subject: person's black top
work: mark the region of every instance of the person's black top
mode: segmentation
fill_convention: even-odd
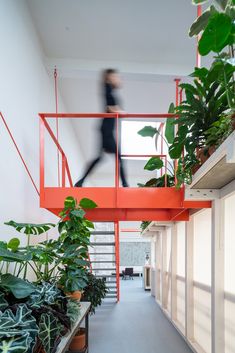
[[[118,102],[116,97],[113,91],[113,88],[111,84],[106,83],[104,87],[104,96],[105,112],[109,113],[108,108],[108,106],[114,106],[118,105]],[[113,132],[115,125],[115,119],[113,118],[104,118],[102,122],[101,129],[103,135],[108,137],[109,136],[113,134]]]

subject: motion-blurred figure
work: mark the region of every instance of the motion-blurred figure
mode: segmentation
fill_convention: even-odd
[[[115,118],[103,118],[100,128],[101,136],[101,147],[98,156],[88,165],[86,170],[83,176],[75,185],[75,187],[81,187],[83,184],[86,178],[92,171],[96,165],[100,162],[103,157],[103,152],[109,153],[116,154],[116,141],[114,136],[115,128]],[[121,83],[118,73],[115,69],[106,69],[103,74],[103,94],[104,98],[105,110],[108,113],[119,113],[122,111],[117,98],[114,92],[120,87]],[[120,175],[123,188],[128,186],[126,178],[122,160],[119,153],[118,159],[119,157]]]

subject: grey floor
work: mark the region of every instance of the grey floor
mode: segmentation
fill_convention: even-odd
[[[182,353],[193,353],[179,334],[164,315],[149,292],[145,292],[141,285],[141,280],[136,279],[132,281],[129,280],[121,281],[121,301],[117,304],[111,302],[103,304],[101,308],[97,310],[96,314],[90,318],[90,346],[89,353]]]

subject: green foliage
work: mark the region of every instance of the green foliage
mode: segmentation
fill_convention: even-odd
[[[55,346],[57,339],[59,344],[58,336],[59,338],[61,330],[61,325],[58,319],[50,313],[43,313],[41,316],[39,324],[39,330],[38,335],[42,343],[46,353],[50,353],[54,351]]]
[[[190,29],[189,34],[190,37],[194,36],[199,35],[201,31],[205,29],[208,23],[211,16],[212,15],[217,12],[214,6],[213,5],[208,9],[199,17],[195,20]]]
[[[221,116],[219,120],[213,123],[209,129],[205,132],[206,138],[206,145],[210,147],[211,146],[219,146],[232,132],[233,131],[231,119],[229,116]]]
[[[7,247],[13,251],[17,251],[19,247],[20,243],[19,239],[17,238],[13,238],[8,242]]]
[[[34,291],[30,295],[28,300],[27,303],[31,308],[40,308],[44,305],[55,305],[58,300],[63,298],[60,291],[57,287],[56,284],[52,284],[44,282],[40,285],[37,285],[37,286]]]
[[[39,235],[49,230],[54,227],[55,227],[55,224],[50,223],[40,224],[21,223],[18,223],[12,220],[10,221],[3,224],[5,224],[11,226],[17,230],[18,232],[23,233],[29,235]]]
[[[167,174],[167,176],[163,175],[157,178],[153,178],[146,182],[145,184],[139,183],[138,184],[139,187],[165,187],[165,185],[166,183],[168,187],[171,187],[175,185],[175,180],[174,176]]]
[[[93,201],[87,198],[84,198],[80,200],[79,205],[81,207],[85,209],[92,209],[97,207],[97,204]]]
[[[144,167],[145,170],[154,171],[152,170],[160,169],[162,168],[164,164],[162,160],[160,159],[162,158],[156,157],[151,157]]]
[[[231,19],[228,15],[221,13],[215,13],[210,19],[205,29],[199,42],[199,53],[204,56],[208,54],[211,51],[218,53],[228,44],[227,41],[231,33],[232,29],[232,23]]]
[[[85,288],[84,289],[82,296],[82,301],[89,301],[91,304],[90,312],[93,314],[95,313],[95,310],[97,306],[101,305],[102,301],[105,297],[108,292],[108,289],[106,285],[105,279],[101,278],[96,278],[93,274],[89,272],[87,275],[87,284]]]
[[[153,126],[145,126],[144,128],[138,131],[138,134],[144,137],[154,137],[155,134],[159,132],[158,131],[157,129],[152,127]]]
[[[67,309],[67,314],[69,317],[73,325],[76,322],[80,314],[81,308],[80,303],[74,300],[70,300],[72,299],[68,300]]]
[[[142,231],[143,232],[151,222],[152,221],[142,221],[140,227]]]
[[[62,218],[58,225],[58,229],[60,234],[58,241],[60,245],[57,252],[60,254],[60,264],[63,266],[59,266],[59,284],[64,287],[64,292],[72,292],[77,290],[81,290],[86,286],[87,280],[87,267],[89,267],[88,254],[88,247],[90,243],[90,230],[94,227],[93,223],[84,218],[84,212],[81,206],[82,205],[87,208],[92,208],[97,205],[92,201],[87,199],[82,199],[78,205],[76,200],[70,197],[65,200],[65,207],[61,213]]]
[[[38,331],[38,327],[35,319],[32,315],[32,311],[24,304],[20,304],[17,308],[15,315],[12,310],[8,309],[3,312],[0,312],[0,342],[1,340],[0,348],[0,352],[8,352],[31,353],[33,345],[35,344]]]
[[[8,273],[0,276],[0,288],[6,291],[6,292],[10,292],[18,299],[22,299],[28,297],[35,289],[34,285],[33,285],[29,282],[17,277],[12,275],[13,274]]]
[[[171,144],[173,143],[175,134],[175,118],[167,118],[165,128],[165,137],[168,143]],[[175,110],[174,104],[172,103],[171,103],[168,110],[168,113],[173,114],[174,114]]]

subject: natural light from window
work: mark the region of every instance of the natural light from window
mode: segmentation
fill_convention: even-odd
[[[160,138],[158,144],[158,149],[156,152],[155,141],[155,135],[153,138],[149,137],[143,137],[138,134],[138,131],[142,129],[146,126],[150,126],[154,127],[158,129],[160,126],[160,122],[146,121],[122,121],[121,130],[121,153],[125,155],[131,155],[135,154],[136,155],[157,154],[161,154],[160,147]],[[144,157],[139,158],[127,157],[129,159],[149,159]]]

